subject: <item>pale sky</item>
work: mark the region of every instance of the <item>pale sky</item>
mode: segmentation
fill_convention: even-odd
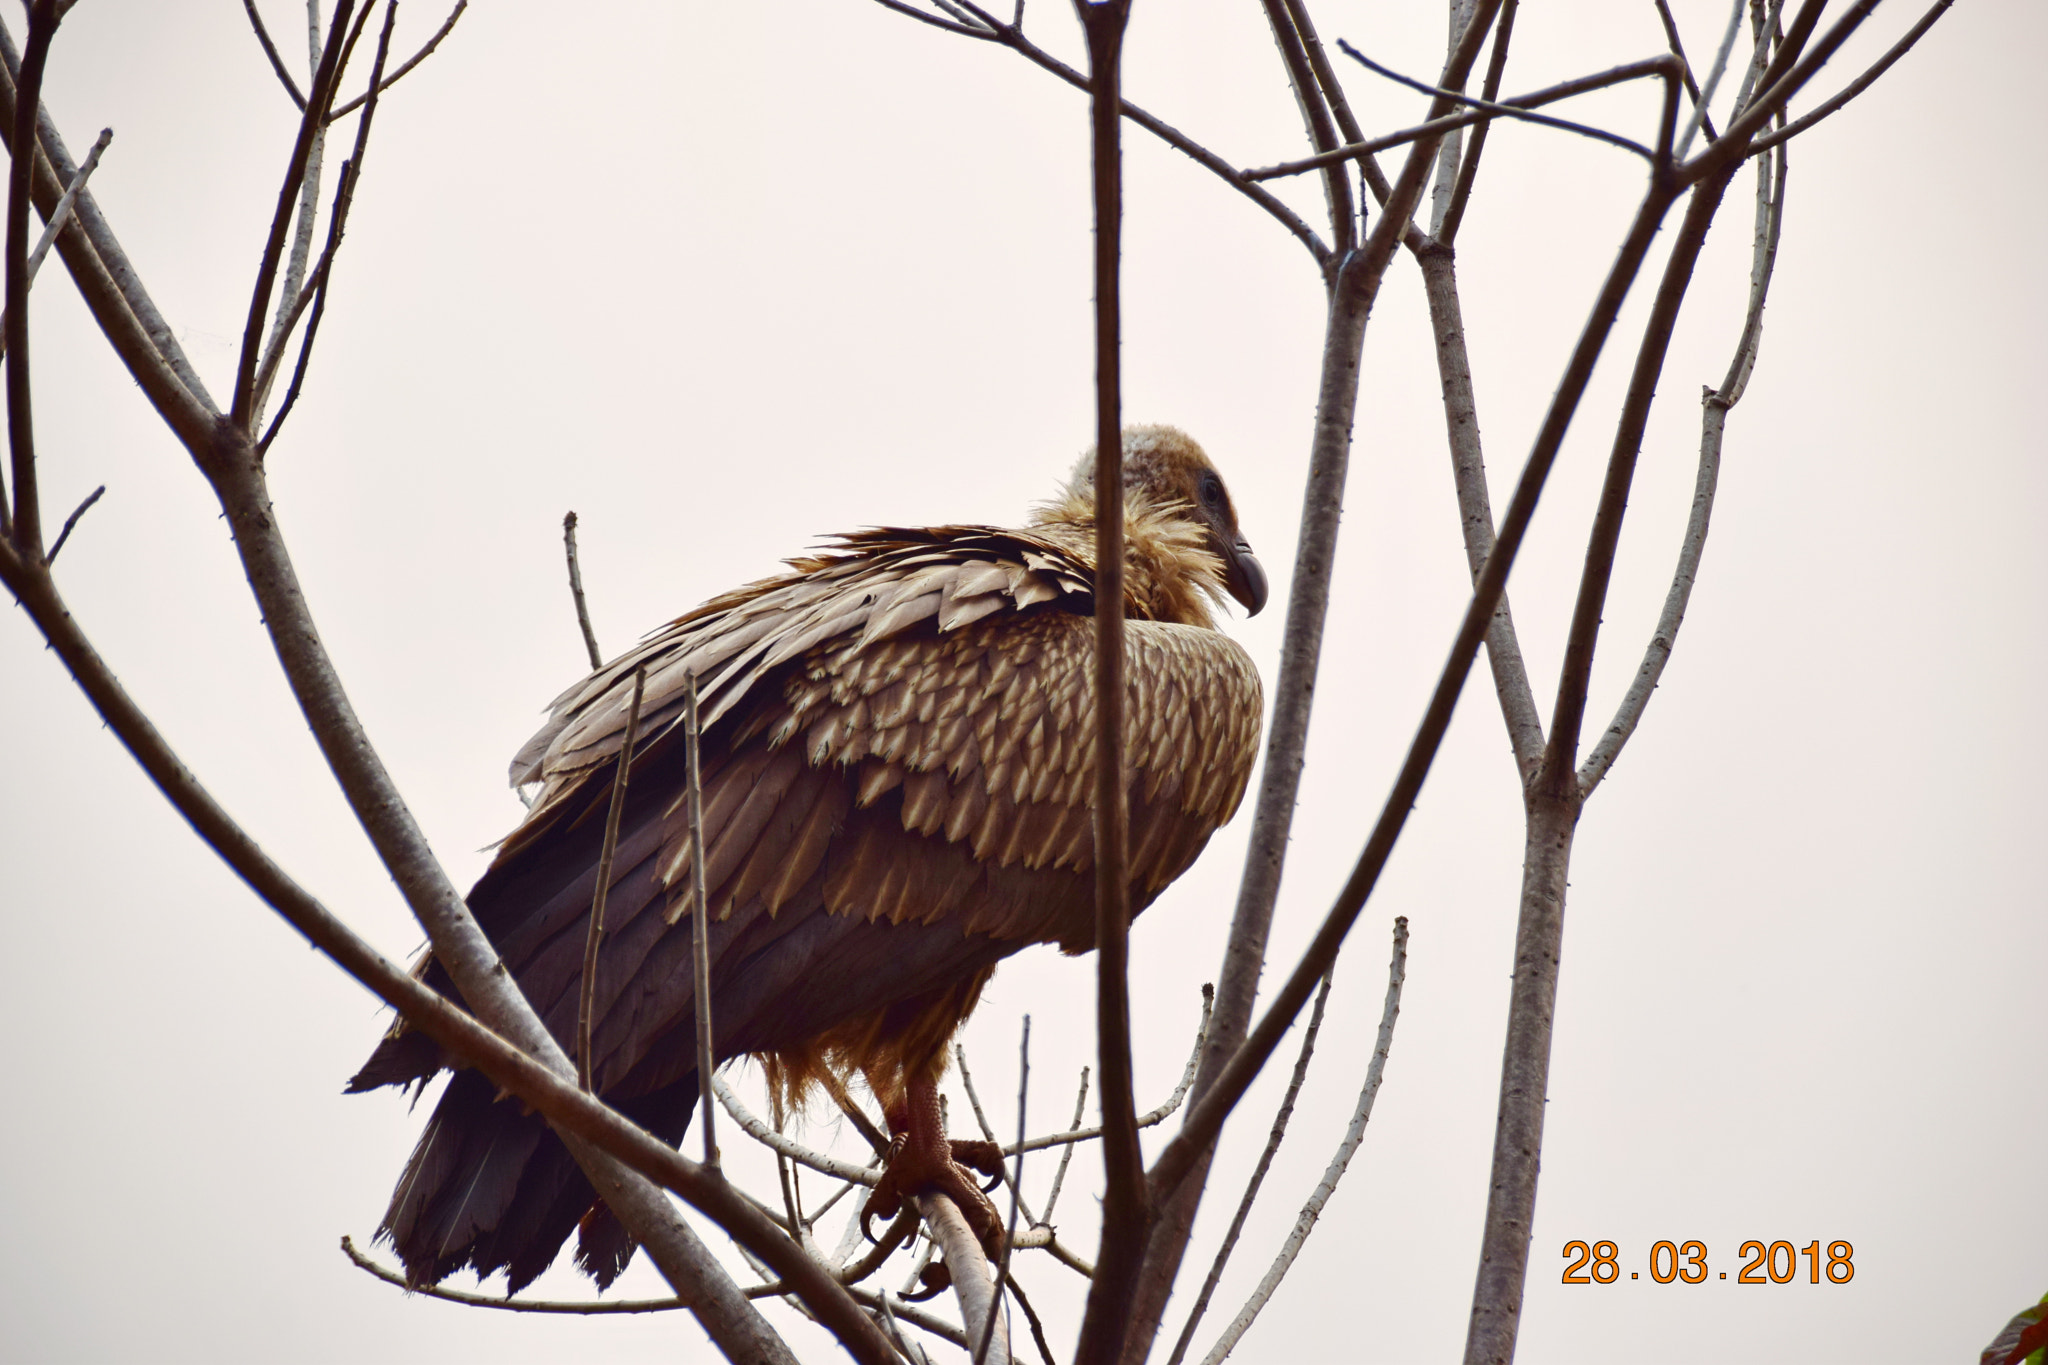
[[[2037,5],[1965,0],[1877,88],[1794,145],[1783,249],[1755,380],[1730,420],[1719,502],[1690,616],[1640,733],[1587,807],[1575,850],[1521,1361],[1552,1363],[1968,1359],[2047,1285],[2041,986],[2048,936],[2041,886],[2043,467],[2032,386],[2045,361]],[[270,459],[276,504],[327,645],[420,822],[463,886],[520,813],[504,765],[584,663],[560,563],[561,514],[577,510],[595,626],[607,652],[833,532],[876,523],[1019,522],[1092,439],[1085,99],[1012,53],[936,32],[871,4],[473,4],[441,51],[382,103],[307,390]],[[11,1039],[0,1133],[0,1361],[713,1360],[687,1316],[537,1319],[409,1298],[349,1266],[336,1241],[368,1242],[421,1120],[396,1094],[341,1095],[388,1016],[261,904],[171,814],[17,611],[0,623],[0,704],[13,776],[0,791],[0,1026]],[[1257,1281],[1337,1142],[1372,1048],[1394,915],[1412,925],[1407,993],[1377,1109],[1350,1174],[1238,1360],[1441,1362],[1462,1351],[1486,1190],[1522,846],[1516,779],[1482,666],[1401,844],[1346,950],[1317,1068],[1196,1348],[1199,1356]],[[56,571],[76,615],[198,775],[304,885],[390,956],[422,938],[338,796],[281,679],[210,493],[93,328],[54,257],[31,312],[46,521],[106,483]],[[1373,315],[1319,706],[1276,928],[1273,971],[1289,967],[1351,866],[1421,711],[1468,592],[1419,273],[1399,256]],[[87,0],[59,33],[46,97],[75,155],[116,129],[92,190],[202,374],[222,394],[296,118],[235,5]],[[1274,585],[1272,610],[1228,625],[1272,683],[1306,465],[1324,299],[1302,246],[1211,175],[1128,126],[1126,414],[1185,426],[1217,460]],[[1494,129],[1458,254],[1495,504],[1501,507],[1644,178],[1629,154],[1541,128]],[[1748,175],[1711,236],[1643,452],[1586,724],[1597,735],[1633,673],[1665,592],[1693,486],[1701,389],[1725,372],[1748,278]],[[1256,4],[1139,0],[1128,52],[1128,95],[1240,166],[1300,155],[1299,119]],[[1133,930],[1141,1108],[1172,1087],[1222,952],[1251,804]],[[1033,1015],[1031,1129],[1064,1125],[1092,1048],[1092,963],[1031,949],[1003,968],[966,1033],[983,1096],[1014,1125],[1018,1016]],[[1544,714],[1645,286],[1632,297],[1509,586]],[[1631,1270],[1663,1239],[1704,1239],[1718,1272],[1748,1239],[1855,1244],[1851,1284],[1561,1286],[1566,1241],[1613,1239]],[[1515,93],[1663,50],[1651,5],[1526,5],[1504,85]],[[1263,1140],[1293,1040],[1230,1127],[1167,1333],[1179,1323]],[[1442,64],[1439,10],[1324,0],[1320,31],[1424,77]],[[1038,1253],[1018,1265],[1065,1358],[1085,1285]],[[1369,132],[1416,122],[1424,100],[1344,64]],[[1650,141],[1655,99],[1646,85],[1560,110]],[[1818,83],[1835,90],[1918,17],[1892,0]],[[1100,1157],[1082,1149],[1056,1222],[1091,1251]],[[1718,0],[1675,6],[1698,63],[1727,22]],[[1028,27],[1069,60],[1081,49],[1068,8],[1042,2]],[[303,71],[303,12],[271,0],[263,9]],[[840,1358],[815,1330],[774,1309],[805,1360]],[[410,52],[444,13],[404,6],[396,46]],[[740,1172],[771,1198],[772,1169],[727,1136]],[[588,1288],[560,1267],[530,1292],[572,1298]],[[614,1293],[666,1292],[643,1258]],[[1280,192],[1314,218],[1322,191],[1304,179]]]

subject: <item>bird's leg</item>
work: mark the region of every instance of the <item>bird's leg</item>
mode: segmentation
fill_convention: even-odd
[[[884,1111],[893,1137],[882,1175],[862,1210],[863,1228],[871,1217],[894,1219],[908,1198],[927,1191],[942,1194],[954,1202],[992,1260],[1000,1256],[1003,1243],[1002,1225],[996,1209],[969,1172],[969,1168],[999,1178],[1002,1168],[998,1145],[983,1141],[950,1141],[945,1137],[936,1081],[923,1077],[908,1079],[903,1100]]]

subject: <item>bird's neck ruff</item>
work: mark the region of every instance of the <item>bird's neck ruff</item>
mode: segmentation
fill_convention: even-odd
[[[1124,524],[1127,607],[1134,617],[1214,629],[1216,624],[1209,599],[1220,601],[1224,592],[1223,565],[1209,545],[1209,530],[1193,517],[1191,507],[1183,501],[1157,502],[1143,490],[1126,486]],[[1071,485],[1059,497],[1033,510],[1030,530],[1059,546],[1093,571],[1096,566],[1096,526],[1094,489]]]

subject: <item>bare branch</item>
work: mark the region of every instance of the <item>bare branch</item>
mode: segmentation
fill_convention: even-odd
[[[1164,1198],[1194,1171],[1227,1118],[1331,964],[1371,892],[1412,807],[1437,750],[1571,420],[1623,300],[1677,191],[1660,179],[1652,184],[1599,293],[1550,405],[1503,521],[1495,552],[1489,558],[1406,758],[1350,878],[1309,946],[1254,1029],[1219,1068],[1214,1083],[1194,1102],[1181,1131],[1156,1159],[1151,1174],[1155,1200]],[[1409,172],[1404,170],[1401,185],[1410,184]]]
[[[600,669],[604,661],[592,627],[581,577],[576,536],[577,514],[572,510],[565,514],[563,524],[564,542],[569,582],[577,620],[593,672]]]
[[[1000,1321],[1001,1316],[991,1281],[991,1271],[979,1242],[956,1206],[944,1195],[929,1191],[914,1197],[930,1236],[941,1250],[960,1307],[966,1332],[962,1343],[991,1334],[984,1365],[1010,1365],[1008,1333]]]
[[[57,538],[44,557],[45,566],[53,565],[56,558],[81,518],[106,493],[106,485],[102,484],[86,497],[69,516],[64,523]]]
[[[842,1288],[732,1187],[583,1092],[558,1047],[545,1063],[488,1029],[361,939],[279,868],[202,787],[121,685],[84,635],[47,573],[24,563],[0,543],[0,580],[14,593],[105,722],[197,834],[273,909],[342,968],[395,1007],[459,1063],[474,1066],[555,1124],[582,1161],[598,1150],[624,1166],[596,1162],[599,1192],[608,1202],[621,1197],[621,1182],[606,1175],[631,1169],[647,1173],[703,1211],[787,1278],[858,1359],[876,1365],[890,1361],[888,1344]],[[766,1359],[788,1360],[787,1351],[756,1316],[753,1331],[728,1315],[738,1290],[674,1213],[671,1226],[658,1228],[631,1214],[621,1214],[667,1274],[700,1293],[692,1308],[719,1341],[757,1347]],[[487,976],[469,998],[493,1004]],[[701,1268],[684,1274],[672,1252]]]
[[[1284,1015],[1275,1016],[1276,1004],[1249,1037],[1297,796],[1328,607],[1357,400],[1365,326],[1395,248],[1414,234],[1413,218],[1435,150],[1431,140],[1413,144],[1363,247],[1347,256],[1330,279],[1330,304],[1298,544],[1253,826],[1217,991],[1215,1016],[1195,1083],[1193,1108],[1148,1178],[1149,1195],[1160,1214],[1138,1288],[1124,1358],[1128,1363],[1149,1355],[1198,1210],[1202,1179],[1178,1193],[1190,1173],[1205,1172],[1216,1133],[1334,958],[1354,911],[1335,910],[1323,947],[1328,956],[1312,975],[1299,970],[1287,983]],[[1438,83],[1448,89],[1463,87],[1498,10],[1499,0],[1483,0],[1446,62]],[[1432,757],[1442,729],[1424,743],[1431,726],[1447,727],[1455,692],[1435,699],[1418,742]],[[1422,758],[1406,772],[1401,819],[1431,759]],[[1453,100],[1442,96],[1427,111],[1434,118],[1450,113]],[[1386,833],[1386,850],[1399,829],[1397,818]]]
[[[267,314],[298,198],[323,126],[322,119],[347,53],[361,30],[361,24],[349,26],[355,0],[338,0],[330,33],[281,187],[268,239],[260,262],[245,325],[231,412],[235,424],[246,429],[255,423],[256,378],[262,354],[262,326]],[[371,7],[366,6],[361,15],[366,18]]]
[[[1707,77],[1696,96],[1692,113],[1683,132],[1676,142],[1675,156],[1682,160],[1689,149],[1693,137],[1699,132],[1726,66],[1740,28],[1746,0],[1733,0],[1725,33]]]
[[[1181,1365],[1195,1329],[1205,1313],[1284,1136],[1313,1054],[1334,977],[1326,974],[1316,997],[1293,1071],[1262,1152],[1249,1179],[1237,1209],[1171,1353],[1167,1365]]]
[[[1431,246],[1419,256],[1431,315],[1462,531],[1471,577],[1476,583],[1495,545],[1495,533],[1469,360],[1456,281],[1454,254],[1447,247]],[[1542,757],[1544,735],[1505,591],[1486,630],[1487,656],[1513,754],[1524,788],[1533,779]]]
[[[1322,87],[1312,67],[1294,17],[1302,11],[1279,0],[1261,0],[1285,68],[1311,144],[1319,152],[1326,152],[1339,145],[1340,138]],[[1329,210],[1334,256],[1340,257],[1356,245],[1356,212],[1347,172],[1340,163],[1332,163],[1325,168],[1324,181]]]
[[[616,766],[601,848],[586,935],[580,983],[576,1039],[579,1082],[585,1092],[594,1092],[594,1053],[592,1034],[600,946],[604,932],[604,919],[632,760],[635,752],[645,680],[645,666],[634,671],[624,739]]]
[[[305,96],[299,89],[277,50],[257,9],[254,0],[243,0],[246,11],[259,42],[274,71],[297,109],[303,112],[306,106]]]
[[[1151,1216],[1136,1122],[1128,990],[1130,897],[1126,765],[1124,483],[1120,369],[1122,191],[1120,61],[1131,0],[1076,0],[1089,52],[1091,157],[1094,211],[1095,501],[1095,585],[1093,849],[1098,1054],[1105,1176],[1101,1238],[1076,1357],[1077,1365],[1107,1365],[1118,1353]]]
[[[707,903],[706,845],[704,835],[697,679],[694,671],[685,674],[686,813],[692,848],[691,874],[694,1019],[703,1132],[704,1160],[707,1167],[717,1169],[718,1158],[714,1124],[712,1081],[715,1059],[709,956],[709,915]]]
[[[1491,120],[1479,120],[1461,163],[1448,210],[1433,235],[1438,242],[1447,246],[1455,240],[1468,204],[1491,124]],[[1516,0],[1504,0],[1496,23],[1491,54],[1482,89],[1482,99],[1493,102],[1498,96],[1518,7]]]
[[[1075,1144],[1069,1143],[1064,1145],[1056,1172],[1048,1193],[1043,1218],[1049,1223],[1052,1218],[1071,1158]],[[1069,1126],[1069,1130],[1078,1130],[1084,1112],[1089,1086],[1090,1071],[1084,1066],[1081,1072],[1074,1114]]]
[[[28,232],[35,128],[28,120],[18,120],[12,132],[5,233],[5,383],[13,501],[4,529],[12,545],[32,563],[44,558],[30,397],[31,389],[27,333],[28,265]],[[58,16],[54,0],[33,0],[30,6],[28,40],[19,78],[20,98],[32,108],[39,108],[40,88]]]
[[[1910,50],[1952,4],[1954,0],[1937,0],[1906,35],[1860,76],[1835,96],[1788,125],[1755,140],[1750,149],[1752,153],[1766,150],[1800,134],[1828,117],[1858,96]]]
[[[450,33],[467,6],[468,0],[457,0],[455,7],[441,26],[425,45],[388,77],[373,80],[371,88],[336,108],[329,115],[327,121],[331,123],[351,113],[394,85],[434,52],[445,37]]]
[[[1760,340],[1763,310],[1774,268],[1782,220],[1786,161],[1782,143],[1777,156],[1758,159],[1757,216],[1750,299],[1742,334],[1721,389],[1704,389],[1700,458],[1692,505],[1676,569],[1657,624],[1636,675],[1610,723],[1577,775],[1582,796],[1589,796],[1606,775],[1638,725],[1673,650],[1699,567],[1714,505],[1727,412],[1739,401],[1755,362]]]
[[[73,224],[58,237],[57,248],[98,325],[151,403],[189,449],[208,440],[217,410],[170,328],[141,283],[88,189],[76,196]],[[77,171],[46,109],[33,109],[38,147],[34,168],[34,201],[47,220]],[[0,62],[6,69],[0,81],[0,130],[11,143],[18,106],[16,84],[19,59],[4,21],[0,21]]]
[[[1015,1249],[1018,1216],[1021,1205],[1021,1180],[1024,1157],[1022,1146],[1027,1130],[1027,1104],[1028,1098],[1030,1015],[1023,1015],[1020,1045],[1020,1073],[1018,1103],[1018,1148],[1012,1168],[1004,1172],[1010,1191],[1010,1207],[1002,1253],[996,1277],[995,1298],[1000,1303],[1006,1287],[1010,1284],[1011,1259]],[[972,1357],[975,1365],[984,1365],[993,1335],[996,1314],[992,1312],[979,1337],[979,1343]]]
[[[1341,38],[1338,45],[1344,53],[1376,73],[1423,93],[1441,97],[1447,96],[1459,103],[1499,116],[1512,118],[1575,133],[1629,150],[1649,161],[1655,161],[1655,154],[1651,149],[1624,137],[1593,126],[1534,113],[1510,104],[1485,101],[1447,91],[1401,74],[1370,59]],[[1664,59],[1654,59],[1662,74]]]
[[[1411,143],[1471,125],[1488,123],[1502,109],[1531,110],[1577,95],[1648,76],[1667,76],[1672,62],[1669,58],[1654,58],[1595,73],[1505,101],[1485,101],[1474,111],[1434,118],[1419,125],[1365,141],[1350,144],[1310,157],[1240,173],[1248,182],[1293,176],[1338,160],[1369,157],[1372,153]]]
[[[1331,250],[1303,219],[1271,193],[1244,179],[1230,163],[1157,117],[1125,100],[1119,104],[1122,114],[1214,174],[1248,198],[1288,229],[1309,251],[1321,270],[1333,259]],[[1003,44],[1079,90],[1089,90],[1088,77],[1031,43],[1017,26],[1003,23],[971,0],[960,0],[961,5],[994,33]]]
[[[1000,41],[999,36],[988,29],[927,13],[901,0],[877,0],[882,6],[919,22],[950,32],[986,41]]]
[[[315,138],[307,179],[309,190],[302,202],[298,232],[283,294],[290,306],[279,310],[273,338],[258,373],[251,427],[259,423],[285,345],[294,326],[310,300],[318,299],[301,343],[292,381],[275,420],[258,444],[259,456],[265,455],[295,403],[307,372],[310,354],[324,313],[334,262],[345,231],[376,110],[374,97],[359,122],[351,155],[343,163],[330,216],[328,237],[311,280],[302,287],[297,281],[303,274],[303,244],[310,240],[318,172],[317,161],[324,143],[324,134]],[[395,20],[395,4],[388,4],[372,69],[373,80],[384,69]]]
[[[113,135],[112,128],[103,129],[83,163],[46,220],[45,227],[27,261],[27,278],[32,288],[45,256],[71,219],[75,201],[98,164]],[[0,356],[4,356],[7,346],[6,316],[4,307],[0,307]]]
[[[1705,110],[1705,104],[1685,50],[1674,18],[1666,0],[1653,0],[1666,35],[1670,51],[1681,63],[1684,86],[1696,109],[1700,110],[1701,126],[1710,141],[1717,137],[1710,115]]]
[[[1204,1359],[1203,1365],[1220,1365],[1252,1324],[1294,1262],[1362,1141],[1384,1073],[1405,976],[1405,956],[1408,934],[1406,917],[1396,918],[1389,978],[1375,1048],[1353,1114],[1340,1145],[1326,1167],[1322,1179],[1306,1201],[1289,1236],[1249,1300]]]
[[[1679,178],[1687,182],[1700,181],[1717,172],[1725,158],[1748,154],[1750,137],[1764,127],[1817,73],[1874,10],[1878,0],[1858,0],[1805,55],[1800,56],[1804,33],[1816,24],[1824,0],[1808,0],[1787,31],[1783,45],[1760,82],[1762,92],[1744,105],[1720,138],[1678,169]]]
[[[1671,252],[1640,343],[1620,415],[1586,554],[1563,659],[1543,763],[1532,785],[1556,793],[1568,791],[1575,804],[1581,790],[1575,772],[1578,744],[1601,620],[1634,471],[1670,340],[1702,246],[1737,163],[1725,161],[1720,173],[1696,186]]]
[[[1035,1345],[1040,1354],[1042,1365],[1054,1365],[1053,1355],[1046,1338],[1043,1326],[1028,1297],[1015,1279],[1011,1278],[1008,1285],[1009,1290],[1024,1313]]]
[[[771,1150],[820,1172],[844,1180],[872,1186],[879,1182],[879,1169],[860,1166],[812,1149],[776,1131],[751,1112],[723,1079],[713,1076],[712,1090],[726,1111],[748,1136]]]

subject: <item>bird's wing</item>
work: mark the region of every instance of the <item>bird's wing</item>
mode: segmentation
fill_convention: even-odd
[[[719,1055],[795,1046],[844,1021],[953,985],[1030,942],[1057,942],[1071,952],[1093,947],[1094,627],[1087,569],[1056,549],[1015,533],[969,528],[919,542],[899,538],[708,605],[565,695],[513,774],[542,782],[542,796],[469,899],[509,966],[557,1036],[572,1037],[598,845],[633,669],[647,667],[645,745],[637,745],[606,919],[593,1024],[602,1085],[639,1093],[690,1070],[690,847],[675,726],[684,672],[698,670],[704,740],[703,809]],[[1223,634],[1199,627],[1136,620],[1127,624],[1127,729],[1131,775],[1129,865],[1134,905],[1147,905],[1237,808],[1256,751],[1261,693],[1250,659]]]

